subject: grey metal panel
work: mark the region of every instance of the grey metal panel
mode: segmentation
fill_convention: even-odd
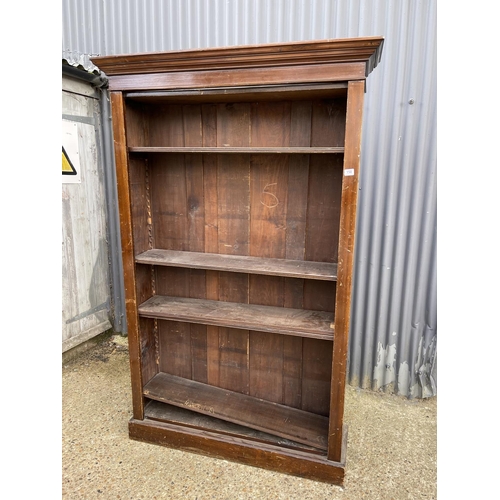
[[[436,338],[437,334],[436,279],[436,0],[181,0],[137,2],[133,0],[63,0],[63,56],[88,61],[88,54],[104,55],[195,48],[319,39],[383,35],[385,40],[381,62],[368,79],[366,96],[355,273],[350,352],[349,382],[362,387],[392,391],[410,397],[425,397],[436,393]]]
[[[436,295],[436,7],[434,2],[390,2],[392,8],[378,9],[379,14],[383,12],[385,44],[381,63],[369,78],[365,110],[366,133],[363,139],[361,185],[351,335],[350,383],[364,387],[381,388],[411,397],[425,397],[435,393],[435,351],[437,330]],[[386,7],[388,2],[373,2]]]

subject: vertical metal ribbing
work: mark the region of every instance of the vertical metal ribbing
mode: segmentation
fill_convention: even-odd
[[[184,0],[180,2],[165,2],[160,9],[157,2],[78,0],[63,0],[63,55],[73,64],[89,65],[88,54],[105,55],[219,46],[367,36],[385,36],[382,60],[367,80],[359,200],[359,207],[350,351],[349,382],[360,387],[396,392],[402,396],[415,397],[437,393],[432,383],[424,387],[417,375],[420,352],[430,356],[425,369],[432,370],[437,332],[436,280],[433,276],[436,263],[436,187],[436,0],[335,0],[311,0],[307,2],[288,2],[277,0],[272,4],[255,0],[232,2],[225,0]],[[82,23],[78,4],[86,5],[88,23]]]

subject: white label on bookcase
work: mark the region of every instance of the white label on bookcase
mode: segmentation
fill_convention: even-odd
[[[345,169],[344,174],[344,176],[354,176],[354,169]]]

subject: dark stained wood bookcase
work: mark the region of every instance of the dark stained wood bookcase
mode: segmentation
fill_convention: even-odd
[[[130,438],[197,452],[335,484],[343,484],[347,433],[343,418],[363,103],[366,78],[380,60],[383,38],[372,37],[100,57],[92,60],[109,77],[117,173],[134,414],[129,423]]]

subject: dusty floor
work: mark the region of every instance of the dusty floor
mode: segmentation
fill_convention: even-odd
[[[127,424],[131,414],[130,380],[126,339],[115,335],[75,358],[63,362],[62,385],[63,396],[62,499],[199,499],[270,499],[303,500],[340,499],[347,500],[436,499],[437,483],[436,430],[437,398],[411,401],[399,397],[359,390],[349,386],[346,392],[345,421],[349,427],[346,476],[344,489],[335,486],[158,446],[133,441],[128,438]]]

